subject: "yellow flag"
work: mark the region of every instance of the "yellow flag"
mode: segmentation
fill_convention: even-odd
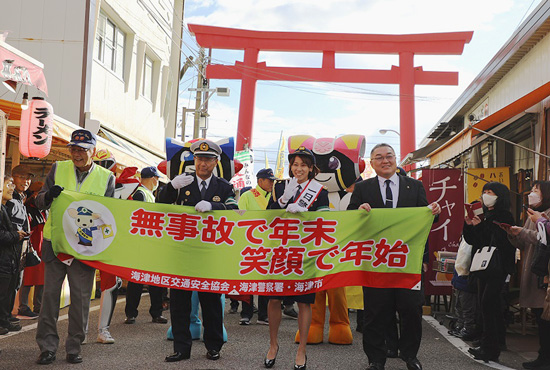
[[[282,179],[284,175],[284,165],[285,149],[284,151],[285,145],[285,140],[281,133],[280,145],[277,157],[277,162],[275,174],[275,177]]]

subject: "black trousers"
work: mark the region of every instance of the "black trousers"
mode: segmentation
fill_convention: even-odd
[[[0,327],[9,328],[9,319],[11,316],[11,312],[13,308],[18,277],[18,274],[0,274]]]
[[[127,317],[138,317],[138,309],[143,289],[143,284],[140,284],[132,282],[128,282],[126,294],[126,298],[125,313]],[[149,285],[148,288],[151,305],[149,311],[150,314],[153,318],[161,316],[163,311],[162,300],[163,288]]]
[[[191,297],[193,291],[174,289],[170,289],[170,310],[172,326],[172,330],[174,338],[174,351],[187,354],[191,352],[192,340],[190,329]],[[223,308],[221,302],[221,295],[215,293],[199,292],[198,295],[201,308],[204,330],[203,337],[206,349],[220,351],[223,345]]]
[[[542,308],[531,308],[532,312],[536,315],[537,322],[539,335],[539,343],[540,347],[538,353],[539,353],[539,357],[543,359],[550,360],[550,321],[543,320],[541,317],[543,310]]]
[[[490,354],[499,355],[503,337],[503,333],[505,330],[505,324],[502,303],[502,292],[505,282],[506,274],[502,273],[498,273],[497,275],[478,279],[478,292],[479,306],[481,310],[482,318],[482,330],[481,347]]]
[[[376,362],[385,364],[387,348],[386,343],[386,333],[391,325],[395,325],[395,313],[399,313],[401,331],[401,335],[398,341],[398,347],[402,356],[407,359],[416,357],[420,346],[422,335],[422,314],[423,292],[419,290],[413,290],[393,288],[375,288],[363,287],[364,309],[363,348],[370,362]]]
[[[267,306],[269,299],[267,296],[258,296],[258,319],[263,320],[267,319]],[[250,304],[244,301],[242,303],[241,317],[251,319],[253,316],[253,308],[254,296],[250,295]]]

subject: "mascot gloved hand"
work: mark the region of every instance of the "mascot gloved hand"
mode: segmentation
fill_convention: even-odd
[[[293,151],[301,145],[311,150],[315,156],[316,163],[321,172],[316,176],[316,180],[322,184],[329,192],[330,211],[346,210],[345,198],[349,194],[345,191],[353,185],[365,168],[365,163],[362,157],[364,155],[366,142],[365,137],[361,135],[344,135],[338,138],[323,138],[317,139],[309,135],[290,136],[288,141],[289,151]],[[348,305],[345,287],[341,287],[317,292],[315,302],[312,306],[312,320],[308,335],[307,344],[323,343],[326,310],[327,302],[329,310],[329,333],[328,342],[332,344],[351,344],[353,340],[348,313]],[[299,331],[294,340],[299,344]]]

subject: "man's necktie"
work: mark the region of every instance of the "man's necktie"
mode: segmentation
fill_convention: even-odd
[[[391,180],[385,180],[386,188],[386,192],[385,207],[388,208],[393,208],[393,195],[390,186]]]
[[[200,189],[201,194],[201,198],[204,199],[205,199],[207,187],[206,186],[206,181],[202,180],[201,185],[201,191]]]

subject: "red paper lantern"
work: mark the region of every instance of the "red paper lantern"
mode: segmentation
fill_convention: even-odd
[[[21,122],[19,144],[19,149],[21,154],[27,157],[40,158],[46,157],[49,153],[51,148],[52,139],[53,107],[41,97],[34,97],[29,104],[28,109],[22,110],[21,117]]]

